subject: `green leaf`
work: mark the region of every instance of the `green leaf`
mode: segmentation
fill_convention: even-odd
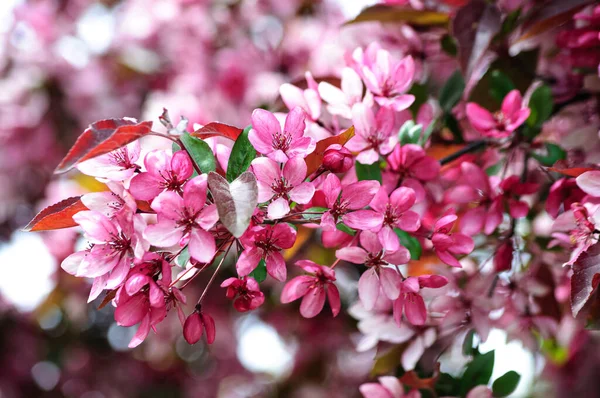
[[[441,46],[443,51],[447,53],[449,55],[454,57],[456,56],[458,52],[457,45],[455,40],[451,35],[447,34],[442,37],[441,42]]]
[[[421,138],[423,130],[422,126],[419,124],[415,124],[415,121],[409,120],[404,123],[400,129],[399,134],[399,138],[401,145],[410,144],[414,144],[418,143]]]
[[[408,93],[408,94],[412,94],[415,98],[415,100],[411,106],[410,109],[412,113],[413,117],[416,117],[421,106],[427,101],[428,97],[428,90],[426,85],[417,83],[414,83]]]
[[[492,386],[493,397],[504,397],[510,395],[516,388],[520,380],[520,376],[517,372],[513,371],[509,371],[502,376],[495,380]]]
[[[376,180],[382,183],[382,175],[380,165],[378,161],[370,165],[366,165],[356,161],[355,166],[357,176],[359,181],[368,180]]]
[[[394,230],[399,238],[402,245],[408,249],[410,253],[412,260],[418,260],[420,257],[422,252],[422,248],[419,240],[408,233],[400,229],[396,228]]]
[[[190,256],[189,251],[187,246],[186,246],[177,258],[177,264],[181,267],[185,267],[185,266],[190,259]]]
[[[509,34],[510,33],[514,30],[518,23],[518,19],[521,13],[521,8],[520,8],[516,10],[507,15],[502,25],[500,35],[504,36]]]
[[[306,219],[320,219],[323,213],[324,213],[329,210],[328,208],[318,207],[311,207],[311,208],[304,210],[302,216]],[[321,213],[319,214],[304,214],[306,213]]]
[[[456,71],[448,80],[442,88],[440,92],[439,101],[440,105],[445,112],[450,112],[454,106],[458,103],[462,96],[465,88],[465,82],[463,77],[460,71]]]
[[[266,279],[267,275],[266,264],[264,259],[261,259],[259,263],[255,269],[248,275],[253,278],[259,283],[263,282]]]
[[[256,156],[256,151],[248,139],[249,132],[253,126],[249,126],[244,129],[235,142],[233,146],[229,160],[226,176],[228,181],[231,182],[248,169],[252,161]]]
[[[533,153],[532,156],[540,162],[544,166],[548,167],[552,166],[559,160],[566,159],[566,152],[559,146],[555,144],[551,143],[545,143],[546,150],[546,154],[544,155]]]
[[[174,153],[180,150],[181,150],[181,148],[179,144],[175,142],[173,142],[172,145],[172,152]]]
[[[357,232],[353,229],[342,223],[338,223],[336,226],[337,229],[350,235],[354,236],[356,233]]]
[[[553,108],[553,99],[550,87],[546,85],[541,85],[533,92],[529,101],[529,106],[531,113],[526,123],[531,127],[538,128],[551,116]]]
[[[473,347],[473,343],[475,331],[476,330],[472,329],[466,334],[464,341],[463,342],[462,349],[463,355],[468,356],[473,355],[474,351]]]
[[[506,95],[512,90],[515,89],[515,86],[511,79],[505,74],[499,70],[493,70],[490,75],[490,87],[489,92],[492,97],[501,104]]]
[[[457,120],[456,119],[452,114],[448,113],[446,113],[443,117],[443,122],[444,124],[452,134],[456,141],[460,143],[464,141],[462,137],[462,132]]]
[[[213,152],[207,143],[200,139],[193,137],[187,133],[183,133],[180,137],[180,139],[185,148],[202,173],[207,173],[216,170],[216,161]]]
[[[472,388],[479,385],[487,385],[492,374],[494,363],[494,350],[490,351],[490,352],[476,356],[468,365],[461,379],[460,397],[465,397]]]

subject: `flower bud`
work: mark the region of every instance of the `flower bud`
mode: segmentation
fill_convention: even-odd
[[[494,257],[494,268],[495,272],[501,272],[505,271],[510,270],[512,266],[513,256],[513,252],[514,250],[512,240],[508,240],[499,246]]]
[[[354,162],[353,160],[353,156],[350,151],[346,148],[338,144],[333,144],[328,147],[324,153],[323,160],[323,167],[328,170],[335,173],[340,173],[348,171],[352,166]]]
[[[186,320],[183,328],[183,332],[185,340],[190,344],[194,344],[199,341],[202,335],[203,331],[203,327],[200,316],[199,312],[193,312]]]

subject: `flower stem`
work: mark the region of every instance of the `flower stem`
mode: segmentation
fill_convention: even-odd
[[[199,306],[202,302],[209,288],[212,284],[215,278],[226,258],[229,252],[229,251],[233,245],[233,242],[231,241],[229,246],[225,252],[222,258],[206,286],[199,299],[196,305],[197,306]]]
[[[483,140],[478,141],[474,141],[458,151],[441,159],[439,164],[443,165],[447,164],[457,159],[463,155],[472,152],[476,151],[486,146],[487,142]]]

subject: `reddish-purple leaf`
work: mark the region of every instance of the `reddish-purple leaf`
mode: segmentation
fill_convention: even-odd
[[[31,232],[61,229],[77,226],[72,216],[81,211],[89,210],[80,200],[81,196],[69,198],[48,207],[44,209],[34,217],[34,219],[22,230]]]
[[[580,255],[573,266],[573,275],[571,279],[571,307],[574,317],[578,314],[590,298],[600,281],[600,243],[596,243],[585,252]]]
[[[541,34],[545,32],[556,28],[571,21],[573,15],[587,4],[593,3],[593,0],[550,0],[541,3],[536,6],[529,15],[522,28],[521,35],[516,42],[519,42]]]
[[[225,124],[217,122],[212,122],[190,134],[193,136],[199,138],[204,139],[217,136],[221,136],[235,141],[242,132],[244,130],[239,128]]]
[[[317,142],[315,150],[310,154],[305,159],[307,166],[307,176],[315,172],[323,162],[324,153],[330,145],[338,144],[343,146],[355,135],[355,131],[354,126],[352,126],[346,130],[338,135],[326,138]]]
[[[122,147],[146,135],[151,132],[152,122],[148,121],[137,123],[130,120],[122,119],[108,119],[92,123],[78,138],[73,146],[66,155],[56,169],[54,173],[60,173],[68,171],[80,162],[102,155]]]
[[[494,36],[501,30],[501,13],[497,6],[489,3],[483,0],[473,0],[457,11],[452,23],[452,31],[457,41],[458,49],[458,58],[462,69],[468,82],[470,76],[488,49]]]
[[[215,201],[221,223],[229,230],[233,236],[237,238],[241,237],[248,227],[255,208],[258,202],[258,190],[256,177],[250,172],[244,172],[236,179],[229,184],[223,176],[211,171],[208,175],[208,184]]]
[[[599,166],[592,164],[576,164],[572,162],[565,160],[560,160],[555,163],[553,167],[548,167],[547,170],[559,173],[566,176],[573,177],[577,177],[584,173],[588,171],[600,170]]]

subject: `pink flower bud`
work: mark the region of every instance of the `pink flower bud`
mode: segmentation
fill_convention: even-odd
[[[202,335],[203,328],[199,313],[195,311],[186,319],[183,329],[184,339],[190,344],[194,344],[199,341]]]
[[[350,151],[346,148],[338,144],[333,144],[328,147],[324,153],[323,162],[323,167],[332,172],[337,173],[342,173],[348,171],[352,167],[353,163],[353,156]]]
[[[509,270],[512,268],[513,253],[514,250],[512,240],[508,240],[500,245],[497,250],[496,254],[494,258],[494,268],[496,272],[501,272]]]

